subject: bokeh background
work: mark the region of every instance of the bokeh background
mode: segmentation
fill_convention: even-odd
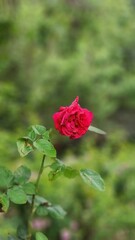
[[[70,181],[64,178],[58,179],[54,182],[49,182],[45,172],[42,178],[40,189],[41,193],[49,200],[62,206],[67,212],[66,218],[61,221],[54,220],[50,218],[36,219],[34,224],[36,229],[42,229],[50,240],[135,240],[135,0],[129,0],[28,0],[0,0],[0,164],[13,169],[22,164],[30,165],[35,174],[39,166],[41,156],[36,153],[24,159],[20,159],[15,143],[17,138],[25,135],[26,129],[30,124],[39,124],[44,125],[48,128],[53,127],[52,115],[62,105],[69,105],[78,94],[80,98],[80,105],[94,112],[94,118],[93,125],[107,132],[105,137],[92,133],[88,133],[79,140],[71,140],[56,134],[54,140],[60,159],[66,163],[77,168],[90,168],[99,172],[105,181],[106,191],[102,193],[85,186],[79,178]],[[16,210],[11,210],[7,215],[0,214],[0,239],[4,239],[8,232],[14,233],[20,216],[15,217]]]

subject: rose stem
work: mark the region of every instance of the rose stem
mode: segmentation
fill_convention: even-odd
[[[44,164],[46,155],[44,153],[42,160],[40,168],[38,174],[37,179],[35,185],[35,194],[33,194],[32,199],[31,210],[29,220],[28,235],[28,236],[27,240],[30,240],[31,238],[31,226],[30,221],[31,221],[34,208],[34,205],[36,194],[38,190],[39,183],[42,173],[44,169]]]

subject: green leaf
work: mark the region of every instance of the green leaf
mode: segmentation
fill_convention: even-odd
[[[27,182],[29,183],[26,183],[22,186],[25,193],[29,195],[31,195],[35,194],[35,185],[31,182]]]
[[[55,171],[63,167],[65,167],[64,163],[58,159],[56,159],[50,166],[50,168],[54,171]]]
[[[35,133],[35,134],[39,135],[43,135],[46,131],[46,128],[44,126],[40,125],[32,125],[31,127]]]
[[[11,171],[10,171],[4,167],[0,166],[0,188],[3,188],[1,189],[9,187],[13,179],[13,175]]]
[[[18,168],[17,169],[14,173],[14,179],[15,183],[19,184],[23,184],[27,182],[29,179],[31,175],[31,170],[25,166],[21,165],[23,166],[21,166]]]
[[[49,206],[51,203],[47,201],[44,197],[37,195],[35,196],[34,207],[37,207],[41,205],[44,206]],[[31,205],[32,201],[32,197],[30,195],[28,198],[28,201]]]
[[[62,167],[60,168],[55,171],[50,171],[48,175],[49,180],[52,181],[56,179],[60,176],[63,175],[64,169],[66,167]]]
[[[7,195],[3,193],[4,194],[0,194],[0,212],[7,212],[7,211],[9,207],[9,199]]]
[[[29,141],[30,140],[25,137],[23,138],[18,139],[17,144],[18,151],[21,157],[27,156],[26,155],[34,150],[33,147]]]
[[[90,128],[89,126],[88,130],[96,133],[105,135],[107,133],[97,128],[90,125]]]
[[[64,209],[60,206],[58,205],[54,205],[56,206],[51,206],[47,208],[50,215],[55,218],[58,219],[63,219],[65,217],[66,213]]]
[[[79,172],[76,170],[72,168],[67,166],[67,168],[66,166],[63,172],[65,177],[70,178],[75,178],[78,174],[79,176]]]
[[[27,136],[32,142],[36,140],[37,135],[33,129],[32,126],[28,128],[28,131]]]
[[[56,161],[50,165],[50,168],[53,170],[49,172],[48,177],[50,181],[52,181],[56,179],[60,176],[63,175],[65,167],[65,166],[62,161],[61,161],[57,159],[58,160],[54,160]]]
[[[60,176],[63,175],[68,178],[72,178],[76,177],[79,173],[78,171],[74,169],[69,166],[64,165],[63,162],[57,159],[51,166],[50,164],[50,168],[54,171],[50,171],[49,175],[48,173],[49,180],[54,180]]]
[[[47,207],[43,206],[38,206],[36,210],[36,214],[41,217],[43,217],[47,215],[48,215],[48,211]]]
[[[36,235],[36,240],[48,240],[48,239],[43,233],[39,232],[37,232]]]
[[[50,138],[50,130],[47,130],[42,136],[44,139],[49,140]]]
[[[39,139],[33,143],[34,147],[38,149],[36,150],[38,150],[43,153],[47,156],[52,157],[56,157],[56,151],[53,145],[52,144],[52,143],[45,139]]]
[[[27,196],[25,192],[24,191],[21,186],[14,186],[13,188],[9,189],[8,188],[7,194],[9,198],[13,203],[18,204],[25,204],[27,201]]]
[[[63,162],[57,159],[51,166],[50,164],[50,168],[54,171],[50,171],[49,175],[48,173],[49,180],[54,180],[60,176],[63,175],[68,178],[72,178],[76,177],[79,173],[78,171],[74,169],[69,166],[64,165]]]
[[[52,168],[55,170],[50,171],[48,175],[49,180],[52,181],[56,179],[62,175],[64,174],[65,166],[64,164],[60,164],[57,162],[56,162],[52,164],[51,167]]]
[[[104,191],[105,189],[104,182],[100,175],[96,172],[92,170],[86,169],[82,170],[80,170],[80,175],[85,183],[96,189],[101,190],[99,191]]]
[[[36,206],[43,205],[47,205],[48,206],[50,204],[44,197],[37,195],[36,194],[35,201]]]

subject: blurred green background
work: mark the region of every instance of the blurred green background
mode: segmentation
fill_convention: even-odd
[[[37,154],[31,155],[27,159],[20,159],[15,144],[17,138],[24,135],[28,126],[32,124],[39,124],[44,125],[48,128],[53,127],[52,115],[62,105],[69,105],[78,94],[80,98],[80,105],[94,112],[94,118],[93,125],[107,132],[106,138],[89,132],[79,140],[71,140],[56,134],[54,140],[60,158],[68,164],[77,168],[90,168],[99,172],[105,181],[106,191],[102,193],[85,186],[79,178],[70,181],[64,178],[58,179],[54,182],[49,182],[45,172],[42,178],[40,189],[41,193],[52,202],[60,204],[68,212],[64,221],[57,221],[49,218],[43,219],[35,219],[35,228],[40,229],[45,232],[49,239],[56,240],[135,240],[135,234],[135,126],[135,0],[129,0],[36,0],[0,0],[0,164],[8,167],[13,170],[21,164],[28,164],[35,174],[39,166],[41,156]],[[7,215],[0,214],[0,239],[4,239],[8,232],[13,233],[15,232],[19,217],[15,218],[15,210],[11,210]]]

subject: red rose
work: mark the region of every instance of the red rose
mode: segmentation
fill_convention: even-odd
[[[70,106],[62,107],[60,107],[59,112],[54,113],[53,116],[54,124],[56,129],[63,135],[69,136],[71,140],[72,139],[76,139],[79,138],[86,133],[92,121],[93,117],[93,113],[88,110],[85,108],[81,108],[79,104],[78,105],[79,97],[77,96]]]

